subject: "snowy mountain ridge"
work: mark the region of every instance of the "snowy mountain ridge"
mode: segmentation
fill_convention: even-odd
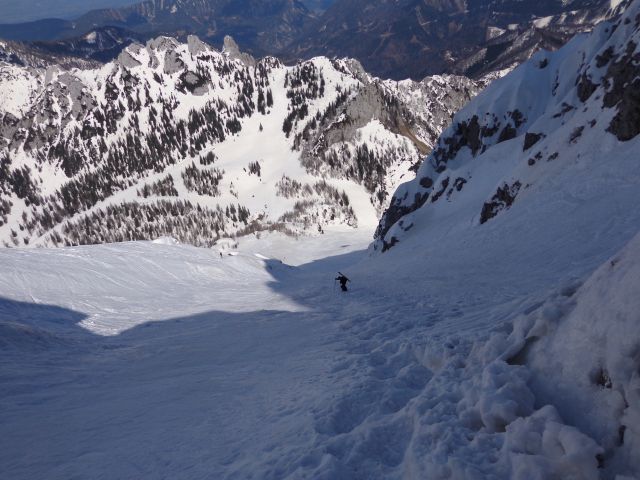
[[[98,68],[67,69],[51,65],[45,68],[22,67],[13,63],[0,63],[0,153],[3,171],[0,238],[6,245],[57,245],[153,238],[169,234],[197,245],[209,245],[220,237],[276,229],[292,232],[320,232],[328,225],[373,224],[400,179],[406,179],[454,113],[489,81],[476,82],[460,77],[433,77],[421,82],[385,82],[369,76],[356,61],[318,58],[289,67],[272,57],[257,60],[242,53],[232,39],[227,39],[222,53],[192,37],[184,44],[166,36],[142,44],[132,44],[115,61]]]
[[[595,25],[606,20],[617,19],[629,4],[629,0],[618,1],[588,2],[562,2],[562,11],[558,12],[553,6],[546,15],[535,14],[532,19],[501,26],[493,25],[486,27],[485,42],[470,53],[465,53],[462,57],[454,59],[453,71],[473,77],[506,68],[512,68],[529,59],[539,50],[553,51],[559,49],[577,34],[591,31]]]
[[[474,78],[522,63],[539,49],[556,50],[578,33],[591,30],[601,20],[615,17],[628,2],[611,2],[607,0],[539,0],[535,1],[481,0],[472,2],[416,0],[399,0],[392,2],[370,2],[366,0],[342,0],[335,3],[316,21],[309,24],[288,48],[294,55],[346,55],[358,58],[369,71],[381,76],[420,78],[424,76],[442,72],[462,74]],[[357,34],[358,41],[350,41]]]
[[[536,196],[545,195],[549,186],[557,183],[558,173],[578,175],[604,159],[618,162],[616,171],[623,170],[620,164],[636,149],[640,137],[637,90],[640,85],[638,66],[639,19],[634,16],[637,7],[634,3],[618,21],[599,24],[592,33],[579,35],[557,53],[539,52],[530,60],[494,83],[456,115],[452,125],[442,135],[433,151],[419,169],[416,179],[401,186],[396,192],[378,227],[376,248],[383,251],[444,215],[457,214],[467,219],[462,223],[478,228],[497,217],[510,214],[506,210],[527,198],[534,202]],[[570,182],[560,188],[573,189]]]

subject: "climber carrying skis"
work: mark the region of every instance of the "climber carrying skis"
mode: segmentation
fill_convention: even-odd
[[[345,292],[348,290],[347,287],[347,282],[351,282],[350,281],[345,275],[340,272],[338,272],[339,276],[335,278],[335,280],[340,282],[340,285],[343,292]]]

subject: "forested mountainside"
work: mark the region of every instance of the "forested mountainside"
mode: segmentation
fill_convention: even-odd
[[[170,234],[196,245],[210,245],[220,237],[273,229],[291,232],[320,232],[328,225],[374,224],[397,184],[411,176],[453,114],[485,85],[462,77],[430,77],[421,82],[382,81],[368,75],[356,61],[317,58],[288,67],[272,56],[258,60],[241,52],[233,40],[227,37],[222,53],[191,36],[186,44],[166,36],[128,47],[116,60],[103,66],[68,69],[50,63],[1,62],[0,66],[1,238],[5,245],[52,245],[93,243],[150,238]]]

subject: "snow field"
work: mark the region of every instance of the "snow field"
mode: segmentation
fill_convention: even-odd
[[[640,243],[636,238],[625,251],[606,262],[583,286],[576,274],[588,270],[592,257],[560,276],[557,264],[539,265],[531,280],[515,287],[501,264],[488,262],[479,273],[471,262],[461,272],[437,270],[422,277],[416,264],[412,284],[396,281],[393,255],[366,259],[367,238],[336,232],[304,242],[273,234],[241,241],[237,249],[205,250],[176,244],[170,240],[52,250],[12,250],[1,252],[3,271],[0,317],[4,341],[0,348],[2,424],[0,463],[12,478],[91,476],[97,478],[369,478],[596,478],[638,474],[636,408],[624,408],[621,396],[632,402],[637,394],[637,369],[633,354],[638,343],[633,289],[638,282]],[[351,291],[342,295],[331,283],[338,269],[352,278]],[[279,260],[286,255],[301,266],[291,268]],[[617,440],[621,423],[627,426],[622,444]],[[602,377],[611,379],[611,387],[598,383]],[[504,262],[512,263],[514,252],[508,252]],[[493,282],[490,289],[481,288],[487,278]]]
[[[145,243],[101,246],[102,256],[91,247],[66,248],[61,255],[54,250],[38,250],[36,255],[29,255],[29,251],[2,252],[4,277],[1,281],[3,294],[14,293],[12,300],[32,302],[43,304],[53,303],[88,315],[79,325],[97,335],[117,335],[142,323],[187,314],[196,314],[211,308],[223,311],[252,311],[260,308],[270,276],[264,260],[249,257],[242,260],[225,254],[223,260],[216,251],[204,251],[188,246],[179,247],[157,244],[146,247]],[[272,295],[269,300],[274,308],[285,311],[294,311],[301,308],[280,295]],[[246,290],[246,296],[240,301],[231,294],[237,286],[230,285],[225,281],[233,277],[235,282]],[[202,285],[202,291],[197,288],[190,292],[189,285]],[[215,292],[215,303],[210,297]],[[147,256],[150,246],[153,253]],[[203,295],[203,290],[211,293]]]
[[[169,240],[53,250],[0,251],[0,327],[3,333],[0,345],[0,466],[12,478],[91,478],[350,479],[640,479],[639,435],[640,367],[639,299],[640,270],[638,137],[623,144],[604,131],[612,113],[591,102],[555,118],[559,101],[575,101],[575,74],[580,66],[582,48],[601,41],[602,27],[591,38],[580,37],[541,68],[536,64],[522,67],[483,94],[469,109],[506,112],[519,108],[546,137],[537,146],[544,159],[529,166],[520,136],[500,143],[474,158],[463,148],[447,166],[448,175],[474,179],[462,189],[404,217],[396,228],[400,243],[384,254],[373,253],[366,236],[349,236],[343,226],[304,242],[272,234],[221,242],[216,251],[186,247]],[[479,209],[500,184],[522,179],[523,188],[512,206],[480,226]],[[271,154],[257,135],[247,151],[229,144],[230,151],[248,155]],[[338,292],[333,280],[339,269],[352,279],[349,293]],[[596,116],[599,121],[574,143],[568,133]],[[564,79],[553,102],[545,86],[553,85],[556,68]],[[260,189],[259,179],[238,188]],[[281,172],[266,166],[264,174],[278,176]],[[516,79],[508,94],[501,88]]]

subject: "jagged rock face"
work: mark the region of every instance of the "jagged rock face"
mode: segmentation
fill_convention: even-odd
[[[302,153],[302,162],[309,171],[344,178],[356,178],[374,194],[379,212],[387,205],[389,194],[401,179],[408,175],[407,168],[415,172],[423,158],[415,159],[413,146],[422,155],[429,154],[439,133],[451,122],[451,112],[457,111],[480,91],[486,83],[473,81],[464,77],[440,76],[427,78],[421,82],[406,81],[398,82],[371,79],[345,99],[339,106],[339,116],[325,121],[315,133],[304,130],[296,139],[296,144],[302,139],[306,143]],[[375,148],[370,148],[362,134],[372,122],[395,134],[406,139],[403,146],[382,140],[374,142]],[[347,67],[338,65],[339,70]]]
[[[232,59],[241,61],[244,64],[248,66],[255,67],[256,61],[254,57],[246,53],[241,52],[239,46],[232,37],[227,35],[224,39],[223,52]]]
[[[172,235],[197,245],[209,245],[221,237],[276,229],[291,233],[322,232],[327,226],[341,224],[355,226],[373,222],[388,203],[388,194],[403,180],[411,179],[417,166],[457,108],[477,93],[483,84],[459,77],[426,79],[422,82],[386,82],[370,77],[356,61],[319,58],[288,67],[272,56],[258,60],[241,52],[230,38],[222,54],[192,36],[184,44],[168,36],[129,46],[112,62],[99,68],[69,70],[56,66],[35,68],[0,62],[0,155],[3,171],[0,193],[0,239],[7,245],[50,245],[96,243]]]
[[[478,226],[495,221],[530,191],[536,191],[549,182],[558,171],[579,162],[587,169],[590,162],[610,161],[633,147],[640,138],[639,116],[640,58],[640,2],[635,1],[618,21],[601,23],[590,34],[577,37],[556,53],[540,52],[507,76],[496,81],[455,116],[453,123],[441,136],[432,152],[418,171],[416,179],[403,185],[396,191],[376,231],[376,249],[385,250],[401,242],[409,234],[405,226],[416,224],[416,219],[436,216],[442,211],[452,212],[467,209],[468,221]]]

